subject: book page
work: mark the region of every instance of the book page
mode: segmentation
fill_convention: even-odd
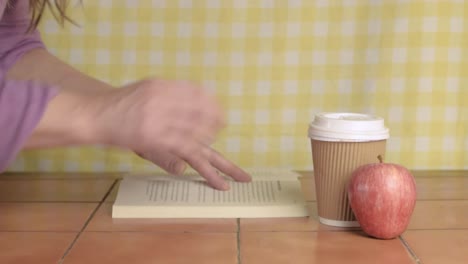
[[[117,201],[125,203],[163,204],[249,204],[262,204],[293,203],[302,202],[302,195],[301,197],[299,182],[293,181],[265,180],[253,181],[249,183],[229,182],[231,190],[225,191],[216,190],[209,186],[204,181],[192,180],[175,180],[159,179],[147,180],[139,179],[124,179],[121,183]]]
[[[285,181],[257,181],[249,183],[230,182],[231,189],[227,191],[219,191],[207,186],[205,182],[199,181],[174,181],[152,180],[145,182],[145,196],[146,200],[153,203],[184,203],[219,204],[228,204],[251,203],[262,204],[282,202],[294,202],[295,195],[287,192],[291,191],[292,183]]]

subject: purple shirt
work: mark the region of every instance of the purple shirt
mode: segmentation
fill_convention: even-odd
[[[0,0],[0,132],[0,172],[4,171],[7,167],[21,150],[23,145],[39,122],[50,100],[57,92],[54,88],[49,86],[30,81],[20,81],[6,80],[5,75],[18,59],[27,52],[35,48],[45,48],[37,30],[32,33],[26,33],[30,19],[29,9],[27,0],[18,0],[10,1],[10,5],[7,7],[7,0]],[[38,65],[40,68],[40,61]]]

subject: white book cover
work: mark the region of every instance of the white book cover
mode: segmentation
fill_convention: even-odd
[[[116,199],[113,205],[112,218],[251,218],[274,217],[300,217],[307,216],[306,204],[303,197],[298,174],[288,171],[280,171],[256,170],[249,171],[253,178],[252,182],[244,183],[229,181],[230,191],[218,191],[207,185],[204,179],[195,173],[179,176],[161,175],[139,176],[127,176],[121,181]]]

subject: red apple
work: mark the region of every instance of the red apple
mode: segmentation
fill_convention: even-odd
[[[348,187],[348,197],[350,205],[363,231],[370,236],[381,239],[392,239],[402,234],[406,229],[408,225],[416,203],[416,186],[414,178],[407,168],[397,164],[385,163],[381,162],[379,163],[369,164],[361,166],[353,172]]]

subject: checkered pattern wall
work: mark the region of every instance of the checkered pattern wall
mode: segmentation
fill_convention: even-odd
[[[385,118],[392,135],[388,144],[387,161],[397,162],[416,169],[468,169],[468,5],[465,1],[401,1],[349,0],[345,1],[273,0],[97,0],[87,1],[72,10],[72,16],[81,26],[60,28],[49,15],[40,27],[45,42],[53,53],[87,73],[117,86],[148,76],[188,79],[200,82],[217,95],[226,109],[228,125],[219,138],[215,148],[243,167],[276,167],[302,169],[311,168],[310,146],[307,136],[307,126],[315,113],[325,111],[352,111],[376,114]],[[21,154],[10,169],[15,170],[82,170],[86,171],[153,170],[154,166],[129,153],[97,146],[93,147],[27,152]]]

